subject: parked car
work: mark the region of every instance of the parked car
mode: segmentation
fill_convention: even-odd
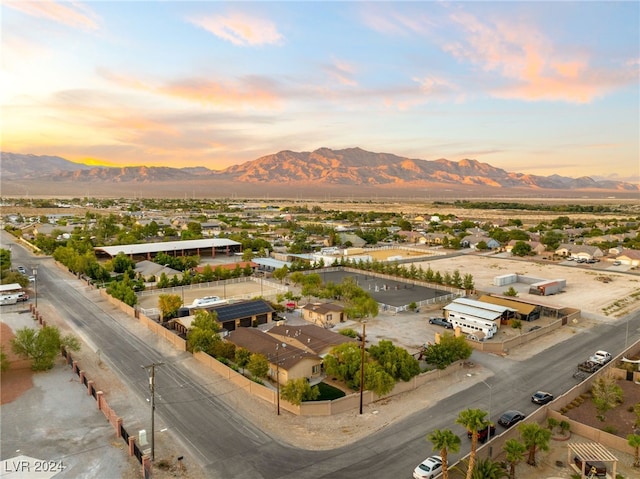
[[[453,325],[448,321],[445,318],[433,317],[429,319],[429,324],[433,324],[441,326],[447,329],[453,329]]]
[[[490,437],[495,436],[496,429],[495,425],[491,424],[483,429],[478,431],[478,438],[479,442],[484,443],[490,438]],[[467,432],[467,436],[470,440],[472,436],[472,432],[468,430]]]
[[[26,269],[22,266],[18,266],[17,269],[18,272],[24,275],[28,274],[26,273]]]
[[[617,261],[617,260],[613,262],[612,265],[615,266],[620,266],[622,264],[621,261]]]
[[[521,412],[516,410],[507,411],[499,418],[498,423],[504,427],[509,428],[518,422],[524,419],[525,415]]]
[[[538,391],[533,394],[531,398],[532,402],[538,404],[542,405],[546,404],[550,402],[554,399],[554,397],[551,393],[543,391]]]
[[[416,467],[413,473],[413,479],[430,479],[434,478],[440,474],[442,467],[442,458],[439,456],[431,456],[423,461],[423,462]]]
[[[585,462],[585,467],[584,471],[590,478],[590,474],[593,473],[597,476],[602,477],[606,477],[607,473],[606,465],[602,462],[598,461],[593,461],[589,460]],[[574,456],[574,461],[575,465],[582,471],[582,460],[578,456]]]
[[[612,360],[612,356],[609,352],[601,350],[597,350],[589,359],[589,361],[590,361],[603,365],[611,361]]]
[[[28,301],[29,297],[28,293],[20,292],[18,293],[17,294],[17,301],[19,302],[23,302]]]

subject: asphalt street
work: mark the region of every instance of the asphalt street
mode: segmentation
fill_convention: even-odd
[[[530,401],[531,393],[538,389],[547,389],[561,395],[577,383],[571,376],[575,365],[597,349],[604,349],[618,355],[626,341],[630,344],[639,338],[640,312],[615,326],[608,324],[598,325],[525,361],[474,353],[472,360],[491,370],[492,376],[438,403],[349,446],[327,451],[307,451],[281,444],[246,420],[221,398],[212,396],[201,384],[201,380],[180,362],[185,352],[166,357],[135,336],[91,299],[80,281],[45,258],[24,258],[24,265],[38,264],[38,295],[46,298],[89,344],[100,350],[102,359],[120,375],[124,383],[145,401],[148,396],[148,375],[143,365],[161,362],[165,365],[157,369],[156,384],[172,392],[156,409],[158,416],[192,452],[210,478],[316,479],[321,478],[333,479],[363,477],[410,477],[414,467],[432,452],[424,437],[434,429],[450,428],[463,438],[461,452],[450,459],[455,460],[469,452],[465,431],[454,423],[459,411],[469,407],[490,408],[494,421],[505,409],[519,409],[528,415],[534,408]],[[430,394],[426,385],[424,394]]]

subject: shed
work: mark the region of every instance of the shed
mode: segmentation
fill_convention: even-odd
[[[0,293],[3,294],[9,294],[14,293],[19,291],[23,288],[20,284],[16,283],[11,283],[9,284],[4,284],[0,285]]]

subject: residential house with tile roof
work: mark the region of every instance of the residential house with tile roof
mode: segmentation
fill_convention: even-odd
[[[322,358],[315,353],[297,347],[291,342],[286,342],[278,337],[256,328],[241,328],[231,332],[226,336],[225,340],[233,344],[238,348],[243,348],[255,354],[260,354],[266,357],[269,364],[269,376],[272,380],[277,381],[281,384],[285,384],[290,380],[305,378],[311,381],[322,376]]]

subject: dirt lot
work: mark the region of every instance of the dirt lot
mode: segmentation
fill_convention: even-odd
[[[640,295],[634,299],[630,295],[640,293],[640,276],[611,271],[605,262],[583,267],[568,261],[566,266],[555,263],[512,259],[491,255],[468,254],[462,256],[441,258],[426,262],[414,263],[425,270],[430,266],[435,271],[452,273],[457,269],[462,274],[472,274],[476,289],[482,292],[501,294],[511,286],[518,291],[518,298],[529,300],[558,307],[570,307],[579,309],[592,317],[604,320],[612,320],[634,310],[640,308]],[[493,285],[494,277],[512,273],[548,280],[565,279],[567,284],[565,292],[555,295],[542,297],[528,293],[529,286],[521,283],[499,287]],[[614,303],[621,304],[617,308]],[[602,282],[605,277],[608,281]]]

